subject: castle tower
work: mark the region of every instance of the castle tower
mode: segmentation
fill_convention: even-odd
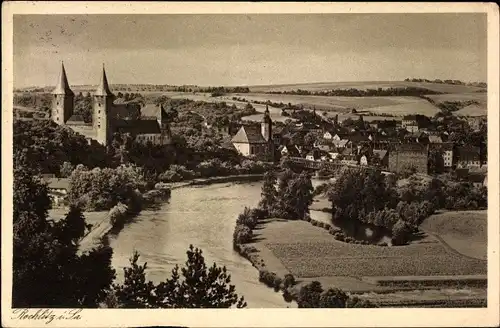
[[[265,140],[269,142],[272,138],[272,121],[270,117],[270,113],[267,104],[261,124],[261,133]]]
[[[110,111],[113,105],[114,98],[114,94],[110,91],[104,67],[103,65],[101,80],[99,85],[94,93],[93,100],[93,127],[97,134],[97,141],[102,144],[106,145],[111,142],[111,138],[113,133],[112,129],[111,116]]]
[[[56,87],[52,93],[53,95],[51,117],[54,122],[58,124],[65,124],[67,120],[71,117],[73,113],[74,103],[74,92],[70,89],[65,70],[63,63],[61,63],[61,70],[59,78]]]

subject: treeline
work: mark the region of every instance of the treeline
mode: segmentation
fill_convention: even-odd
[[[249,93],[250,89],[247,87],[235,86],[237,87],[225,87],[221,86],[217,87],[205,87],[181,86],[173,87],[173,91],[180,92],[194,92],[211,93],[212,96],[215,97],[224,95],[228,93]]]
[[[80,207],[88,211],[97,211],[108,210],[118,204],[125,204],[131,211],[139,211],[142,205],[141,197],[141,193],[146,191],[147,186],[142,170],[134,166],[120,166],[115,169],[109,168],[95,168],[91,170],[79,164],[72,172],[69,178],[70,183],[68,194],[68,199],[71,204],[79,204]]]
[[[454,80],[448,79],[444,80],[438,79],[432,80],[420,78],[407,78],[403,81],[410,82],[422,82],[433,83],[444,84],[461,85],[472,86],[484,88],[487,88],[487,83],[483,82],[466,82],[468,83],[458,80]]]
[[[256,114],[257,112],[253,106],[249,104],[244,108],[239,108],[234,104],[230,106],[225,102],[213,102],[196,101],[188,99],[172,99],[165,96],[160,96],[154,100],[154,103],[158,105],[162,104],[165,108],[176,111],[179,115],[176,114],[172,121],[172,126],[183,125],[181,126],[189,127],[188,122],[183,122],[183,116],[191,112],[197,114],[210,125],[221,126],[225,126],[232,122],[236,122],[245,116]],[[200,117],[193,119],[199,121]]]
[[[434,105],[440,109],[443,114],[450,114],[461,109],[471,105],[479,105],[480,103],[476,100],[451,101],[436,102],[435,100],[429,97],[425,96],[421,96],[419,97],[426,100],[430,103]]]
[[[442,94],[444,93],[424,88],[413,87],[395,88],[389,88],[367,89],[366,90],[353,88],[345,89],[338,89],[319,91],[312,91],[299,89],[291,91],[270,91],[269,94],[279,94],[300,95],[323,96],[333,96],[356,97],[398,96],[417,96],[433,94]]]
[[[89,145],[85,137],[66,127],[58,125],[50,120],[37,121],[39,120],[27,121],[15,120],[13,126],[13,140],[14,166],[17,166],[19,162],[25,161],[33,169],[38,172],[45,173],[51,173],[59,175],[61,165],[65,162],[69,162],[75,165],[82,164],[87,167],[92,168],[100,166],[112,166],[111,162],[105,147],[95,143]]]
[[[337,178],[328,191],[329,198],[332,203],[332,221],[342,222],[358,221],[387,229],[392,232],[392,242],[395,246],[407,243],[411,237],[412,233],[418,230],[418,226],[429,216],[439,209],[456,210],[473,210],[487,208],[487,187],[474,187],[471,183],[444,181],[435,178],[426,182],[421,181],[414,176],[409,179],[408,183],[398,187],[395,176],[384,176],[379,170],[345,169]]]

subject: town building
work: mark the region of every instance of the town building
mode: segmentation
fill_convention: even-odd
[[[457,146],[456,149],[456,156],[457,168],[467,168],[480,167],[481,165],[480,147],[470,146]]]
[[[136,117],[130,109],[129,103],[115,103],[116,97],[110,90],[104,66],[103,68],[100,82],[93,94],[93,103],[92,123],[85,123],[80,115],[74,115],[74,94],[70,87],[64,66],[62,63],[61,71],[57,85],[53,92],[53,101],[51,113],[51,117],[54,122],[60,125],[65,125],[79,133],[83,134],[88,138],[96,140],[103,145],[108,145],[111,143],[114,133],[131,133],[132,137],[138,142],[150,142],[157,145],[167,145],[171,143],[171,134],[169,125],[164,110],[161,106],[157,106],[154,117]]]
[[[472,117],[467,117],[467,121],[470,127],[473,131],[479,131],[481,127],[482,124],[486,123],[486,116],[476,116]]]
[[[401,122],[401,126],[409,132],[415,132],[419,131],[419,130],[427,127],[429,123],[429,119],[425,116],[416,114],[418,115],[410,115],[404,116]]]
[[[282,145],[284,146],[280,146],[279,149],[278,149],[281,155],[281,156],[300,157],[300,152],[298,148],[294,145]]]
[[[48,177],[43,179],[47,182],[48,192],[49,196],[52,202],[52,208],[64,206],[66,201],[69,188],[69,179],[63,178]]]
[[[413,168],[419,173],[427,174],[428,162],[428,146],[423,144],[415,143],[408,143],[404,144],[395,144],[391,145],[389,153],[388,165],[389,171],[399,173],[409,168]]]

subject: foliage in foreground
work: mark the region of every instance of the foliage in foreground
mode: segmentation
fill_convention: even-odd
[[[13,307],[96,307],[104,298],[115,276],[114,270],[111,266],[112,249],[108,246],[102,246],[82,255],[77,254],[78,242],[88,229],[81,211],[78,207],[71,207],[66,217],[57,222],[47,219],[50,202],[46,185],[34,175],[27,167],[15,168],[14,177],[14,212],[13,221],[14,227],[13,250]]]
[[[377,307],[368,301],[362,300],[356,297],[351,297],[341,290],[336,288],[330,288],[327,290],[323,290],[321,283],[317,281],[313,281],[300,289],[297,300],[298,306],[300,308],[351,308],[356,307],[358,308]]]
[[[187,255],[187,260],[184,267],[179,270],[178,265],[173,269],[171,277],[156,285],[150,281],[146,281],[146,275],[147,262],[143,265],[138,264],[139,255],[136,251],[130,261],[131,267],[125,268],[125,279],[123,284],[114,284],[114,295],[109,299],[115,300],[114,304],[107,304],[114,307],[129,308],[228,308],[234,306],[241,309],[247,305],[243,297],[239,297],[235,291],[235,286],[230,284],[231,276],[227,272],[226,267],[219,267],[214,263],[211,267],[207,267],[201,250],[190,245]]]

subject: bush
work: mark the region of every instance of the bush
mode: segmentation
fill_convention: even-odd
[[[250,211],[250,215],[256,219],[258,221],[266,218],[267,216],[268,218],[269,213],[263,209],[259,208],[255,208]]]
[[[377,306],[369,301],[367,300],[363,300],[356,296],[349,298],[346,303],[346,308],[376,308]]]
[[[310,220],[310,221],[313,226],[318,226],[319,222],[313,219]]]
[[[128,207],[124,204],[120,203],[115,206],[108,212],[109,218],[109,220],[112,226],[114,226],[118,223],[122,221],[126,216],[128,211]]]
[[[392,239],[391,241],[393,245],[405,245],[408,241],[411,231],[411,229],[409,225],[405,222],[401,220],[398,220],[392,229]]]
[[[341,290],[336,288],[331,288],[321,294],[319,303],[319,307],[324,308],[345,308],[347,302],[349,298],[347,294]]]
[[[293,297],[291,293],[286,289],[283,292],[283,297],[285,301],[285,302],[290,303],[293,301]]]
[[[286,290],[287,288],[292,286],[296,284],[295,277],[291,274],[286,274],[284,278],[283,285],[284,289]]]
[[[274,288],[275,288],[276,282],[278,278],[275,273],[270,272],[266,270],[263,270],[259,271],[259,281],[262,282],[269,287]],[[281,282],[282,281],[278,282],[281,283]],[[279,286],[278,289],[279,291]]]
[[[169,169],[164,172],[161,174],[159,176],[160,181],[165,182],[178,182],[183,180],[187,180],[195,178],[195,172],[188,170],[185,166],[181,165],[171,164],[173,165],[170,165]]]
[[[156,189],[159,190],[170,189],[169,185],[165,183],[161,182],[159,182],[154,185],[155,190]]]
[[[235,230],[233,234],[233,243],[235,247],[240,244],[242,244],[250,242],[253,236],[252,230],[245,225],[237,224],[235,228]]]
[[[323,228],[329,231],[331,229],[331,225],[327,223],[324,223],[323,226]]]
[[[254,212],[248,208],[246,207],[245,206],[244,212],[239,215],[237,221],[236,220],[237,225],[244,225],[248,227],[249,229],[253,229],[257,223],[257,218],[253,216]]]
[[[275,278],[273,284],[274,291],[277,292],[281,289],[281,285],[283,280],[279,277],[275,276]]]

